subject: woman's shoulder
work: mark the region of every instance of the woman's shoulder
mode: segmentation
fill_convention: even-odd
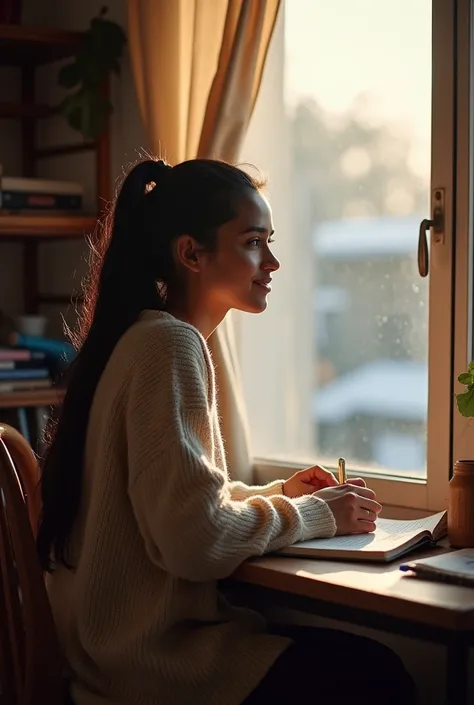
[[[206,346],[205,341],[201,334],[195,327],[188,323],[175,317],[164,311],[144,310],[140,316],[136,324],[130,330],[133,335],[134,331],[140,337],[154,339],[162,343],[168,342],[173,344],[180,343],[184,345],[188,344],[199,347]]]
[[[195,359],[207,360],[208,354],[207,344],[198,330],[191,325],[163,311],[146,310],[142,312],[135,324],[130,327],[123,337],[121,344],[123,354],[132,357],[137,364],[141,359],[147,366],[151,364],[169,367],[178,362]]]

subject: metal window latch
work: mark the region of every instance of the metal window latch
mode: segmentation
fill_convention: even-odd
[[[426,277],[429,272],[429,252],[427,236],[426,232],[432,229],[432,244],[444,244],[445,199],[445,193],[443,188],[438,188],[433,191],[433,210],[432,219],[425,219],[420,223],[418,246],[418,266],[420,277]]]

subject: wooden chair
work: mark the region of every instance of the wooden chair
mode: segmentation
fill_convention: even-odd
[[[62,662],[53,619],[26,507],[23,489],[12,458],[2,437],[0,437],[0,703],[7,705],[65,705],[65,691],[61,668]]]
[[[39,522],[41,510],[41,503],[39,491],[39,481],[40,475],[39,468],[36,456],[28,442],[21,433],[11,426],[0,422],[0,437],[4,442],[15,466],[18,475],[20,480],[28,511],[29,518],[34,537],[36,538]]]

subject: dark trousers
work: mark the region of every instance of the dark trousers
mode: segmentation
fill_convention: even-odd
[[[271,630],[276,633],[291,637],[295,642],[279,658],[258,686],[245,701],[243,705],[275,705],[293,703],[323,703],[327,705],[366,705],[371,702],[376,702],[380,705],[415,705],[416,699],[414,683],[398,656],[388,648],[374,640],[341,631],[308,627],[286,625]]]

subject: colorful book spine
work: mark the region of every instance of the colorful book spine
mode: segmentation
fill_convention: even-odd
[[[82,207],[82,197],[78,195],[46,194],[38,193],[18,192],[0,191],[0,209],[10,211],[79,211]]]
[[[49,370],[46,368],[25,368],[27,369],[0,370],[0,380],[3,381],[19,380],[30,379],[43,379],[49,377]]]
[[[34,351],[22,348],[0,348],[0,362],[30,361],[37,360],[35,361],[45,360],[46,356],[45,352],[41,351]]]

